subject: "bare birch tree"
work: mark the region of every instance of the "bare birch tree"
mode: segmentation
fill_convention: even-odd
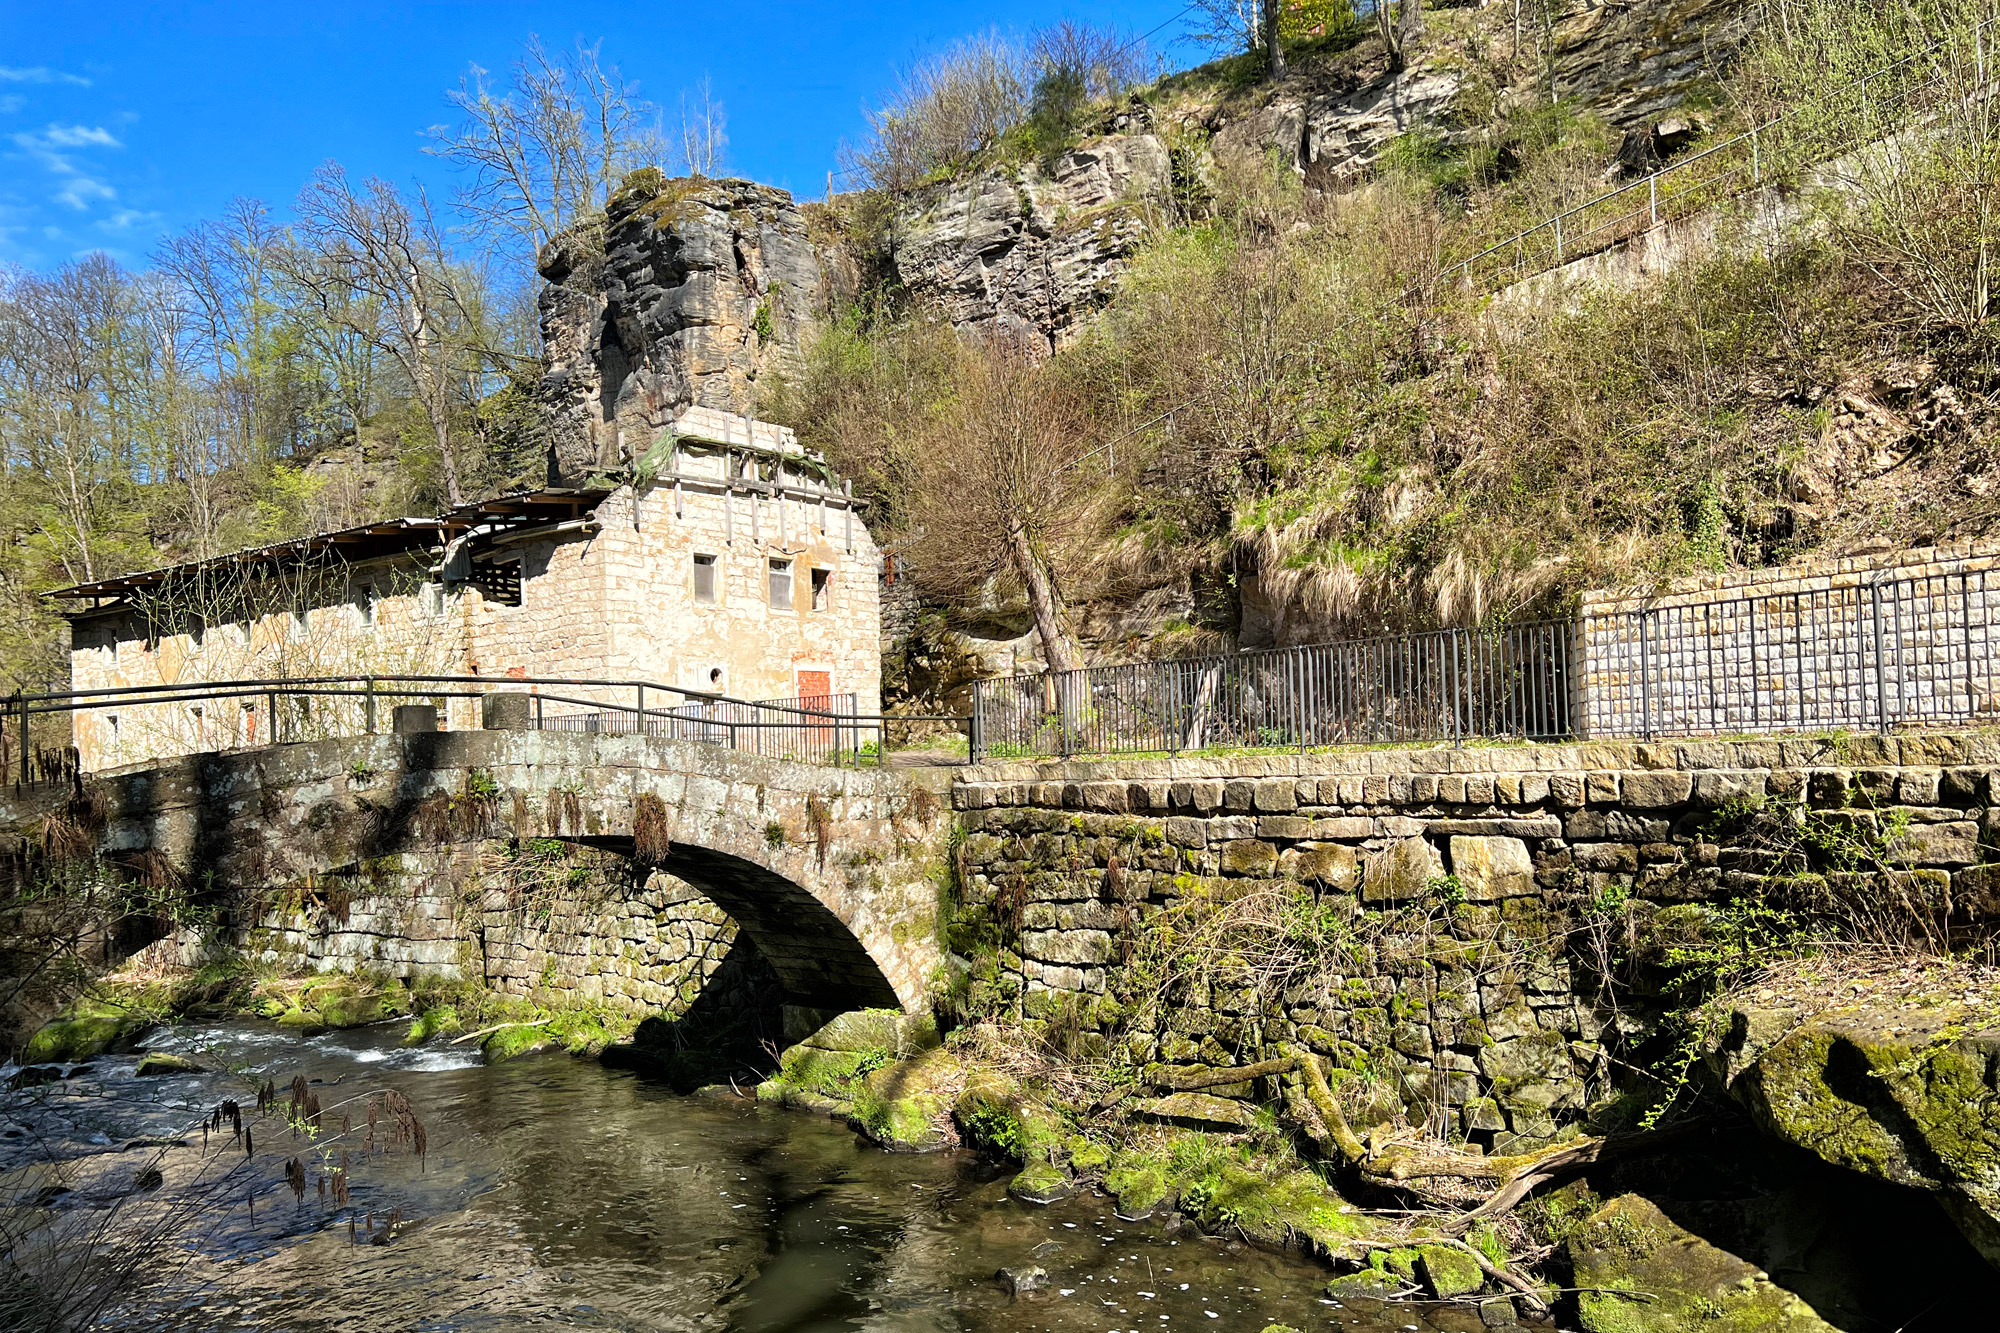
[[[454,268],[427,200],[420,193],[412,202],[388,182],[374,177],[356,190],[339,164],[329,163],[316,172],[297,200],[297,244],[283,251],[278,261],[289,280],[312,299],[322,321],[372,345],[402,371],[434,437],[447,499],[454,506],[465,502],[464,472],[453,432],[454,409],[466,384],[479,378],[468,370],[486,355],[470,315],[479,301],[467,289],[463,271]]]
[[[573,50],[556,55],[532,36],[504,88],[493,85],[488,72],[474,64],[446,99],[461,114],[458,125],[432,127],[429,152],[452,163],[466,175],[455,201],[460,211],[490,240],[516,236],[537,254],[555,235],[603,207],[625,172],[666,156],[657,108],[601,58],[602,43],[578,43]]]

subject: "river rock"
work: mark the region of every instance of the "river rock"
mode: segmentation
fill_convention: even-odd
[[[1575,1272],[1580,1319],[1586,1333],[1685,1333],[1693,1328],[1719,1333],[1838,1333],[1798,1297],[1774,1284],[1764,1272],[1679,1227],[1647,1199],[1628,1193],[1603,1206],[1565,1243]]]
[[[134,1074],[140,1077],[162,1076],[180,1073],[202,1073],[204,1066],[191,1059],[170,1053],[156,1052],[145,1055],[138,1063]]]
[[[1732,1013],[1728,1034],[1708,1056],[1707,1067],[1768,1133],[1838,1166],[1933,1193],[1963,1234],[1988,1261],[2000,1266],[2000,1030],[1989,1007],[1961,1001],[1936,1002],[1935,995],[1896,996],[1830,1009],[1779,993],[1768,1007],[1739,1005]]]
[[[1023,1266],[1011,1268],[1002,1268],[995,1275],[997,1281],[1012,1295],[1017,1297],[1045,1287],[1048,1283],[1048,1272],[1039,1266]]]

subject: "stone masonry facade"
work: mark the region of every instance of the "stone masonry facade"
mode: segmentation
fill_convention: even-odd
[[[72,689],[82,691],[243,680],[427,674],[644,681],[667,687],[647,700],[656,709],[680,707],[679,689],[751,699],[823,698],[868,716],[879,712],[881,661],[877,550],[852,492],[786,429],[692,406],[634,459],[631,481],[595,491],[542,493],[575,498],[573,517],[517,529],[472,532],[440,550],[420,543],[438,524],[411,519],[414,548],[395,555],[278,572],[223,594],[161,593],[152,605],[123,600],[72,616]],[[76,714],[74,736],[85,770],[119,767],[175,755],[358,733],[367,725],[358,699],[265,696],[252,692],[237,698],[120,704]],[[447,730],[480,727],[479,700],[438,697]],[[549,692],[631,707],[636,693],[575,687]],[[516,575],[512,595],[479,571],[504,567]],[[549,713],[594,711],[592,705],[555,703]]]
[[[1845,820],[1909,822],[1894,856],[1907,883],[1970,921],[2000,915],[2000,867],[1987,864],[2000,833],[2000,736],[1934,735],[1663,744],[1611,743],[1088,764],[991,764],[968,770],[953,792],[962,828],[959,912],[1001,920],[999,948],[957,964],[972,971],[971,1007],[1082,1027],[1085,1045],[1124,1042],[1133,1060],[1163,1068],[1155,1086],[1192,1088],[1296,1044],[1364,1077],[1379,1115],[1399,1111],[1493,1150],[1546,1142],[1609,1093],[1617,1042],[1644,1034],[1647,1014],[1604,1006],[1590,948],[1592,914],[1612,902],[1638,930],[1661,912],[1726,897],[1753,884],[1754,854],[1718,843],[1711,830],[1723,805],[1749,797],[1846,811]],[[1342,923],[1352,947],[1327,987],[1261,995],[1225,966],[1149,1016],[1140,999],[1157,978],[1138,975],[1148,933],[1190,902],[1230,903],[1262,892]],[[1262,1084],[1247,1082],[1174,1097],[1174,1116],[1243,1124]]]

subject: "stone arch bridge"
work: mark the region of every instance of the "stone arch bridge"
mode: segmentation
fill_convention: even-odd
[[[641,870],[659,869],[691,885],[729,916],[775,971],[791,1004],[826,1012],[876,1006],[917,1010],[939,961],[936,882],[951,817],[937,775],[901,770],[827,768],[665,738],[497,730],[365,736],[189,756],[90,780],[103,797],[99,848],[113,864],[186,874],[219,902],[318,891],[337,882],[408,882],[483,844],[551,838],[630,856]],[[411,948],[388,960],[388,970],[452,969],[452,942],[404,917]],[[11,803],[15,826],[27,833],[68,798],[66,789],[30,789]]]

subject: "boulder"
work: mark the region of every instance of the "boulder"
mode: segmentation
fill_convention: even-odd
[[[1581,1326],[1589,1333],[1684,1333],[1695,1328],[1711,1333],[1838,1333],[1797,1296],[1775,1285],[1760,1269],[1680,1228],[1647,1199],[1630,1194],[1611,1200],[1565,1242],[1575,1275]]]
[[[1838,1166],[1933,1193],[1963,1234],[1988,1261],[2000,1266],[2000,1025],[1975,996],[1939,1003],[1931,982],[1919,982],[1908,996],[1885,984],[1881,999],[1822,1009],[1813,996],[1775,994],[1769,1007],[1738,1006],[1731,1014],[1729,1031],[1706,1058],[1709,1071],[1769,1134]]]

